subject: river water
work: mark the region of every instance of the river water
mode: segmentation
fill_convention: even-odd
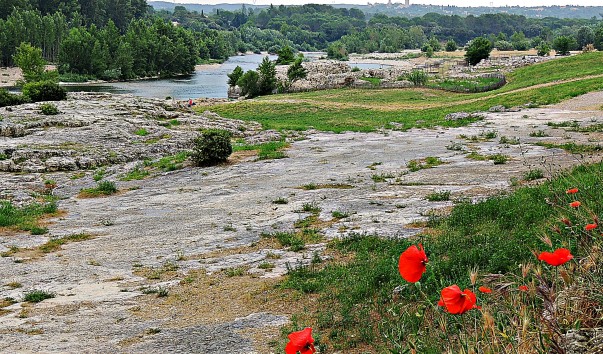
[[[78,91],[95,92],[126,93],[138,96],[163,99],[169,97],[180,100],[202,97],[211,98],[227,98],[228,81],[227,74],[231,73],[237,66],[241,66],[244,71],[255,70],[266,55],[262,54],[248,54],[250,55],[233,56],[220,65],[209,65],[189,76],[166,79],[156,79],[96,84],[77,84],[64,86],[67,91],[74,92]],[[362,69],[379,68],[379,64],[348,63],[350,66]],[[306,59],[315,60],[323,53],[305,53]],[[270,60],[276,60],[276,56],[269,55]]]

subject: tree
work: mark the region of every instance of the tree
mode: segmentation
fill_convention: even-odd
[[[294,82],[300,79],[306,78],[307,74],[307,70],[302,66],[303,59],[303,55],[301,53],[295,60],[295,62],[288,68],[287,75],[289,81]]]
[[[452,52],[456,51],[458,47],[456,42],[454,40],[450,40],[446,43],[445,50],[448,52]]]
[[[475,65],[479,63],[483,59],[487,59],[489,56],[492,49],[491,43],[487,38],[483,37],[477,37],[471,41],[468,45],[466,50],[465,57],[466,61],[471,65]]]
[[[589,44],[594,44],[595,40],[595,33],[591,27],[585,26],[581,26],[583,27],[580,27],[577,33],[576,38],[578,48],[580,49],[584,47]]]
[[[279,65],[286,65],[290,64],[295,61],[295,57],[293,51],[293,49],[288,45],[284,45],[281,49],[277,51],[278,59],[277,57],[276,64]]]
[[[431,37],[427,43],[433,50],[434,51],[440,51],[442,46],[441,45],[439,41],[438,41],[436,37]]]
[[[258,86],[259,76],[257,72],[253,70],[249,70],[237,81],[237,85],[241,88],[241,95],[251,98],[255,97],[259,95],[259,88]]]
[[[276,88],[277,83],[276,76],[276,71],[275,64],[266,56],[258,67],[258,73],[259,77],[258,84],[259,94],[262,95],[271,94]]]
[[[22,71],[26,82],[35,82],[40,80],[44,72],[46,63],[42,57],[42,50],[32,46],[28,43],[23,42],[17,49],[13,59],[15,63]]]
[[[574,49],[576,45],[576,42],[574,38],[569,36],[559,36],[554,39],[553,43],[553,47],[559,55],[568,55],[570,52],[570,50]]]
[[[245,74],[240,66],[236,66],[234,70],[229,74],[227,74],[228,78],[228,85],[232,87],[236,86],[239,79]]]
[[[538,56],[549,56],[551,48],[550,47],[547,43],[543,42],[541,44],[536,47]]]
[[[196,166],[211,166],[227,160],[232,152],[231,140],[232,135],[229,131],[217,129],[209,129],[202,132],[201,135],[193,140],[193,150],[191,157]]]

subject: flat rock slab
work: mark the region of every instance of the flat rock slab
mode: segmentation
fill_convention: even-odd
[[[603,111],[570,111],[552,108],[503,113],[485,113],[484,120],[463,128],[419,129],[373,133],[310,133],[305,140],[294,142],[286,152],[288,158],[265,161],[244,160],[238,163],[206,168],[187,168],[140,181],[116,182],[123,193],[103,198],[83,199],[76,197],[79,189],[91,183],[91,176],[71,181],[68,172],[54,172],[51,177],[61,181],[53,192],[63,197],[58,206],[67,213],[49,226],[50,234],[42,236],[0,235],[0,252],[12,247],[32,247],[55,237],[85,232],[94,235],[92,239],[64,245],[62,250],[31,260],[17,260],[12,257],[0,257],[0,278],[3,284],[20,283],[23,287],[14,289],[1,285],[0,295],[21,301],[24,293],[32,289],[42,289],[58,294],[55,298],[33,305],[13,304],[0,318],[1,352],[91,353],[96,352],[173,352],[234,353],[253,352],[252,343],[242,330],[267,326],[280,326],[287,320],[279,314],[261,313],[241,313],[239,319],[223,323],[169,327],[170,318],[143,319],[135,314],[142,291],[134,285],[144,280],[134,272],[141,268],[157,269],[175,263],[180,274],[203,268],[210,272],[242,266],[258,276],[272,276],[285,273],[287,264],[306,263],[324,248],[324,244],[310,245],[302,252],[265,249],[221,256],[219,252],[255,244],[263,233],[292,230],[295,222],[309,215],[300,211],[306,203],[322,208],[319,217],[326,226],[321,230],[326,240],[355,233],[380,235],[386,237],[407,237],[421,231],[416,225],[429,217],[434,210],[451,207],[455,200],[478,200],[508,189],[512,178],[521,179],[526,171],[539,168],[547,175],[576,164],[600,158],[596,156],[579,158],[560,149],[548,149],[534,144],[539,142],[599,144],[601,132],[583,133],[548,126],[548,122],[578,121],[583,126],[603,123]],[[46,175],[1,173],[0,179],[21,187],[21,193],[26,193],[28,184],[19,181],[38,181]],[[406,166],[412,160],[423,160],[428,157],[438,157],[444,163],[436,167],[412,172]],[[480,161],[466,158],[469,150],[484,155],[504,154],[510,157],[508,163],[497,165],[488,160]],[[450,201],[428,202],[425,197],[437,191],[450,191]],[[258,267],[274,253],[279,256],[272,271]],[[333,221],[333,211],[345,213],[347,217]],[[499,143],[502,136],[516,140],[517,144]],[[497,137],[489,140],[480,138],[495,130]],[[211,252],[217,255],[197,261],[198,257]],[[177,280],[156,286],[178,286]],[[272,203],[279,198],[288,200],[287,204]],[[543,131],[542,137],[532,136],[536,131]],[[316,189],[303,189],[312,184]]]

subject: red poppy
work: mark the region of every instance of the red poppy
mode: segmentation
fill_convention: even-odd
[[[443,289],[441,292],[441,298],[437,305],[445,307],[448,312],[452,314],[462,314],[474,308],[478,308],[476,305],[476,298],[475,294],[468,289],[465,289],[462,293],[458,285],[453,285]]]
[[[598,227],[599,226],[595,223],[591,223],[593,224],[588,224],[585,226],[585,230],[588,231],[592,230]]]
[[[400,255],[399,262],[399,271],[403,279],[409,282],[414,283],[419,281],[422,275],[425,271],[428,260],[422,245],[420,243],[418,247],[414,245],[409,247]]]
[[[312,354],[316,352],[313,344],[314,340],[311,335],[312,329],[308,327],[301,331],[294,332],[288,335],[290,340],[285,349],[286,354],[297,354],[298,352],[302,354]]]
[[[480,286],[478,289],[480,292],[485,293],[492,293],[492,289],[489,288],[484,286]]]
[[[566,193],[569,194],[574,194],[578,192],[579,191],[578,188],[573,188],[566,190]]]
[[[553,266],[558,266],[563,264],[567,262],[573,258],[573,256],[570,251],[564,248],[559,248],[552,253],[550,252],[543,252],[539,254],[538,259],[547,263]]]
[[[522,285],[517,288],[521,291],[527,292],[529,290],[527,286],[526,285]]]
[[[577,201],[575,201],[569,204],[569,205],[574,208],[578,208],[581,204],[581,202]]]

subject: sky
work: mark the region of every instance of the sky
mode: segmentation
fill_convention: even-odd
[[[470,1],[464,0],[410,0],[411,4],[453,5],[458,6],[490,6],[491,4],[494,6],[540,6],[563,5],[598,6],[603,6],[603,1],[599,0],[474,0]],[[267,5],[271,4],[278,5],[298,5],[310,3],[335,4],[341,4],[339,3],[366,5],[367,2],[374,3],[387,3],[387,0],[317,0],[313,1],[303,0],[175,0],[178,3],[216,4],[225,3],[254,3],[257,5]],[[393,3],[403,3],[403,0],[392,0]],[[163,0],[166,1],[174,1],[174,0]]]

